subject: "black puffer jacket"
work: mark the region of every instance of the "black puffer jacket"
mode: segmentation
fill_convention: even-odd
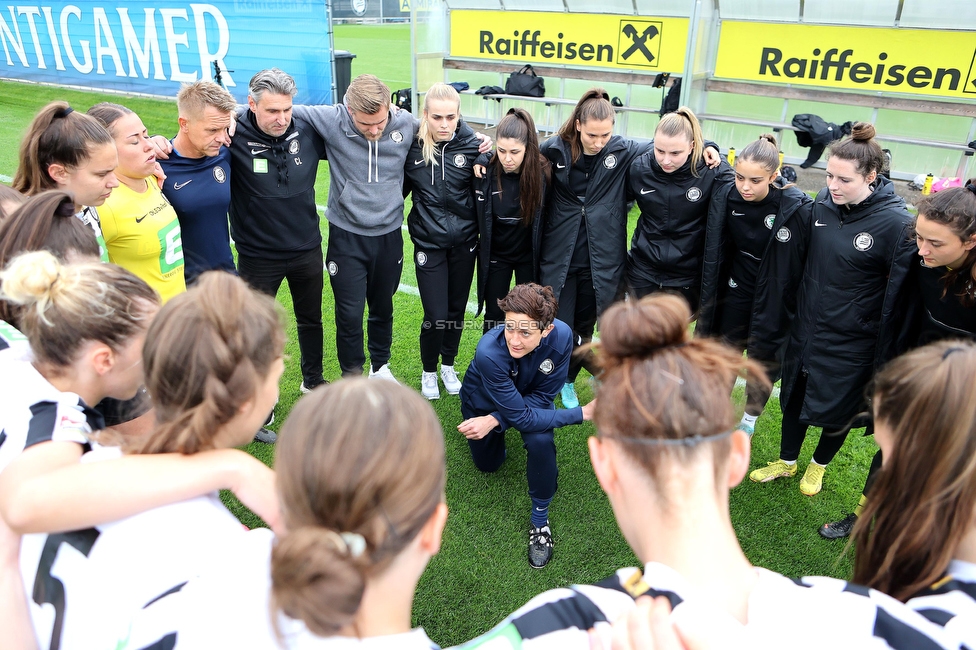
[[[472,189],[473,169],[480,143],[472,129],[462,121],[458,125],[454,138],[435,147],[436,165],[424,162],[421,142],[415,139],[406,159],[404,179],[404,197],[412,191],[413,201],[407,220],[409,233],[416,246],[428,249],[447,249],[471,242],[478,237],[478,224]]]
[[[781,403],[788,404],[794,384],[803,370],[808,374],[800,422],[815,426],[843,428],[865,409],[864,390],[877,368],[907,346],[903,338],[909,295],[907,277],[918,248],[909,237],[911,217],[890,181],[879,177],[876,188],[866,200],[852,208],[836,206],[825,188],[815,200],[806,262],[797,297],[797,305],[784,358]]]
[[[481,311],[484,305],[485,298],[484,294],[491,257],[492,226],[494,214],[492,208],[492,189],[496,176],[495,162],[488,165],[483,178],[474,180],[474,192],[480,237],[480,243],[478,260],[477,287],[478,315]],[[538,279],[539,254],[542,228],[541,224],[546,202],[548,188],[544,187],[542,204],[538,210],[530,226],[532,230],[531,241],[533,260],[533,272],[534,280]]]
[[[705,240],[706,220],[713,190],[717,184],[733,182],[733,172],[725,160],[713,170],[702,160],[698,162],[697,175],[692,173],[690,158],[682,167],[669,174],[664,171],[657,162],[652,148],[635,159],[629,170],[629,183],[641,212],[632,240],[628,261],[628,275],[631,281],[668,286],[696,286],[701,280]]]
[[[570,186],[571,146],[557,135],[544,142],[540,151],[552,162],[553,181],[542,234],[542,247],[540,259],[540,282],[551,287],[558,297],[564,286],[580,231],[581,219],[585,218],[592,281],[596,296],[598,313],[602,313],[616,297],[624,276],[626,261],[627,234],[626,177],[633,159],[647,148],[647,144],[615,136],[611,138],[594,161],[586,192],[585,201],[581,202]]]
[[[768,225],[769,235],[759,268],[750,327],[749,357],[769,362],[778,359],[789,332],[789,317],[795,310],[796,290],[802,275],[812,221],[813,200],[804,192],[792,186],[783,190],[775,219]],[[729,280],[729,268],[733,252],[731,238],[728,234],[728,199],[731,193],[736,191],[734,183],[723,183],[714,189],[708,217],[702,279],[701,310],[695,329],[696,336],[716,335],[721,317],[721,306],[718,302],[722,285]]]

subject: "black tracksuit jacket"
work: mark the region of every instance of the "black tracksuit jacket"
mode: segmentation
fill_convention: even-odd
[[[748,349],[749,357],[767,362],[779,361],[789,332],[789,320],[795,309],[796,290],[801,278],[806,255],[812,219],[813,200],[804,192],[793,186],[782,190],[777,213],[769,227],[769,237],[760,263],[754,297]],[[732,182],[719,185],[714,189],[708,216],[702,279],[701,309],[695,328],[696,336],[716,335],[721,318],[722,307],[718,302],[723,284],[728,281],[731,262],[734,250],[728,231],[728,199],[731,193],[737,192]]]
[[[477,239],[479,230],[472,185],[474,181],[473,166],[479,154],[480,142],[471,128],[461,121],[453,139],[437,145],[434,152],[438,165],[428,165],[423,157],[421,143],[415,139],[406,159],[404,179],[404,196],[412,191],[413,201],[407,220],[409,233],[415,245],[425,249],[449,249],[462,244],[468,245]]]

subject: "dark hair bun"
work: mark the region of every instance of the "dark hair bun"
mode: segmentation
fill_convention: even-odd
[[[777,137],[773,134],[768,133],[764,133],[759,136],[758,140],[764,140],[778,147]]]
[[[855,122],[852,128],[851,136],[854,141],[868,141],[873,139],[876,135],[875,127],[871,123],[863,122]]]
[[[688,330],[691,314],[688,304],[681,296],[661,293],[647,296],[638,301],[619,302],[604,313],[601,326],[600,352],[610,364],[628,359],[645,357],[662,348],[683,344],[690,338]]]

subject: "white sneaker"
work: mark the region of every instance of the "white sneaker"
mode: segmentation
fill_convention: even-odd
[[[381,379],[399,383],[393,375],[388,364],[383,364],[380,369],[374,372],[371,367],[369,375],[369,379]]]
[[[456,395],[460,392],[462,385],[453,366],[442,365],[440,371],[441,380],[442,380],[449,395]]]
[[[438,383],[437,374],[433,372],[422,372],[421,385],[421,389],[422,395],[429,400],[439,399],[440,395]]]

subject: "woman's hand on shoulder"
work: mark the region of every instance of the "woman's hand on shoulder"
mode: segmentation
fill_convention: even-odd
[[[721,164],[722,159],[719,151],[709,146],[704,148],[703,153],[703,158],[708,167],[713,169],[717,167]]]

